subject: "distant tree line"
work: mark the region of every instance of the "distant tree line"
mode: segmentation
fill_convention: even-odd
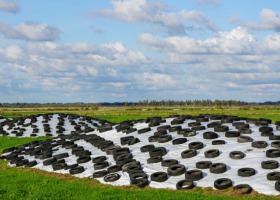
[[[230,106],[253,105],[280,105],[280,101],[274,102],[270,101],[261,103],[251,102],[247,102],[236,100],[187,100],[183,101],[173,100],[163,100],[159,101],[155,100],[140,100],[142,101],[134,102],[117,102],[111,103],[107,102],[95,103],[85,103],[81,102],[67,103],[0,103],[0,107],[16,107],[20,108],[29,107],[87,107],[110,106],[149,106],[166,107],[173,106],[182,107],[195,106],[199,107],[216,106]]]

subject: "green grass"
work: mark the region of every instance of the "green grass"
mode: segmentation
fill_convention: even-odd
[[[148,188],[140,189],[133,187],[115,187],[101,184],[96,181],[88,179],[81,179],[69,177],[70,175],[62,177],[56,177],[51,173],[39,173],[35,170],[27,169],[10,168],[1,166],[0,175],[1,184],[0,185],[0,198],[4,200],[9,199],[13,200],[16,199],[30,200],[39,199],[49,199],[53,200],[57,199],[61,200],[82,199],[88,200],[89,199],[125,199],[129,200],[134,199],[167,199],[188,199],[197,200],[201,199],[208,200],[230,200],[237,199],[252,200],[257,198],[255,197],[245,197],[240,198],[203,193],[203,190],[199,188],[194,189],[193,191],[187,192],[173,191],[165,189],[152,189]],[[265,197],[261,199],[276,199],[269,197]],[[53,175],[50,178],[48,174]]]
[[[255,199],[277,199],[277,197],[272,197],[261,195],[254,193],[248,196],[241,197],[235,194],[232,190],[220,191],[215,191],[211,189],[206,189],[196,188],[188,192],[174,191],[166,189],[155,189],[147,188],[141,189],[133,187],[116,187],[101,184],[94,180],[84,178],[84,179],[75,178],[69,175],[63,175],[27,168],[14,168],[7,166],[7,163],[0,159],[0,199],[58,199],[135,199],[191,199],[220,200],[242,199],[246,200]],[[280,120],[280,113],[278,108],[270,109],[264,108],[260,110],[256,109],[241,110],[231,108],[223,110],[219,109],[202,108],[182,110],[173,109],[153,110],[132,110],[121,108],[113,108],[110,113],[108,109],[93,111],[88,113],[75,111],[72,113],[91,116],[113,122],[120,122],[126,120],[132,120],[155,116],[167,116],[171,114],[188,114],[197,115],[202,113],[223,114],[242,116],[257,118],[263,117],[275,120]],[[0,152],[4,149],[13,146],[18,146],[34,140],[42,140],[50,137],[30,138],[0,137]],[[31,109],[26,112],[19,113],[20,116],[31,115]],[[17,116],[10,111],[9,115],[13,117]],[[46,113],[43,111],[36,111],[36,113]]]

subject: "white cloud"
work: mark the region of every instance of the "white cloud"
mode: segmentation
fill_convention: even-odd
[[[5,0],[0,0],[0,11],[4,11],[12,13],[16,13],[18,12],[20,8],[18,4],[14,2],[8,2]]]
[[[236,19],[231,22],[236,23],[237,23],[247,27],[253,30],[270,30],[278,32],[280,32],[280,17],[276,12],[271,9],[263,9],[260,14],[260,21],[258,22],[253,22],[243,21],[239,19]]]
[[[0,27],[0,33],[2,33],[6,38],[11,39],[15,39],[33,41],[51,41],[59,39],[59,34],[60,32],[58,28],[45,24],[33,23],[23,23],[17,26],[13,27],[7,24],[1,22]]]
[[[22,59],[24,55],[24,51],[23,50],[20,46],[16,45],[12,45],[10,46],[9,46],[3,49],[0,49],[0,59],[1,57],[5,58],[5,60],[12,62],[16,60],[18,60]]]
[[[126,93],[111,93],[110,95],[113,97],[119,98],[123,98],[128,96],[128,94]]]
[[[108,10],[95,11],[92,16],[98,16],[107,17],[111,18],[124,20],[129,22],[144,23],[150,23],[159,25],[165,28],[171,34],[184,34],[185,32],[184,27],[176,13],[167,11],[167,6],[160,2],[151,2],[144,0],[127,0],[119,1],[113,0],[112,2],[113,10],[106,9]]]
[[[107,87],[120,88],[124,88],[128,86],[131,86],[131,83],[129,82],[110,82],[102,84]]]
[[[230,32],[219,32],[217,36],[203,40],[196,40],[195,38],[187,37],[179,37],[175,36],[162,39],[146,33],[140,35],[139,39],[140,43],[144,44],[150,47],[155,50],[161,51],[174,52],[188,54],[199,54],[197,53],[203,54],[207,53],[212,54],[245,54],[243,53],[250,54],[254,49],[255,43],[256,41],[253,35],[249,33],[246,29],[241,27],[237,27]]]

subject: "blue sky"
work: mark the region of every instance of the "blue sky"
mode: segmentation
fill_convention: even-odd
[[[238,0],[182,0],[178,1],[164,0],[100,0],[94,1],[58,0],[39,1],[31,0],[0,0],[0,102],[108,102],[173,99],[177,100],[210,99],[232,99],[246,101],[278,101],[280,90],[280,3],[276,0],[259,1],[251,0],[244,1]]]

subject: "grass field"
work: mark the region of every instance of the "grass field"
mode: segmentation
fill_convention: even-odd
[[[176,191],[165,189],[155,189],[147,188],[141,189],[134,187],[115,187],[98,183],[96,180],[75,178],[69,175],[64,175],[46,172],[29,168],[14,168],[7,166],[7,163],[0,159],[0,199],[93,199],[201,199],[210,200],[223,199],[227,200],[232,199],[279,199],[280,197],[270,197],[258,194],[254,192],[252,194],[244,196],[237,194],[231,189],[224,191],[218,191],[208,188],[202,189],[198,187],[186,192]],[[218,108],[214,107],[192,108],[177,108],[171,107],[165,108],[139,107],[116,107],[82,108],[77,107],[65,108],[27,108],[23,109],[15,108],[0,108],[0,115],[7,117],[21,117],[35,114],[50,113],[73,113],[82,115],[91,116],[101,119],[105,119],[112,122],[118,122],[129,119],[137,119],[155,116],[167,116],[173,114],[189,114],[193,115],[204,114],[223,114],[241,116],[255,118],[268,118],[274,121],[280,120],[280,107],[274,106],[270,107],[266,106],[259,106],[257,107],[238,107]],[[33,140],[38,140],[46,139],[46,137],[36,138],[16,138],[0,137],[0,152],[7,147],[16,146],[26,143]]]
[[[128,107],[122,106],[124,107],[49,107],[27,108],[0,108],[0,115],[13,118],[17,117],[21,117],[38,114],[49,113],[66,113],[79,114],[79,115],[95,117],[101,119],[105,119],[112,122],[120,122],[129,119],[138,119],[150,117],[155,116],[159,116],[166,117],[173,114],[186,115],[213,114],[222,114],[238,116],[242,117],[261,118],[259,117],[272,119],[274,122],[278,120],[280,121],[280,106],[249,106],[227,107],[149,107],[127,106]]]

